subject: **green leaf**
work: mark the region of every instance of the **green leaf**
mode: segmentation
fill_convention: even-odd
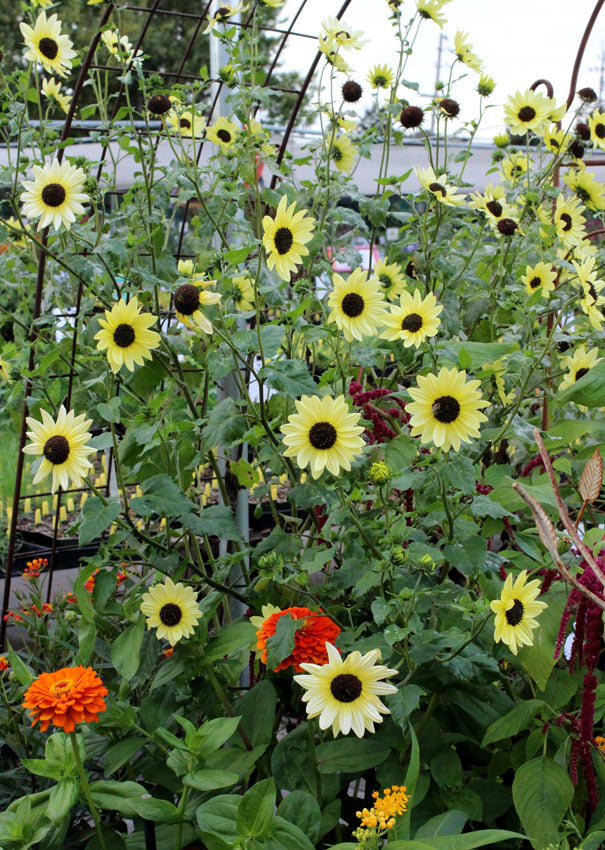
[[[279,816],[274,816],[271,832],[271,839],[278,842],[282,850],[314,850],[314,846],[305,834],[298,826]]]
[[[463,346],[458,353],[458,364],[460,368],[464,370],[468,370],[472,368],[472,359],[470,355],[466,349]]]
[[[465,494],[474,494],[476,478],[473,464],[470,458],[461,455],[457,455],[445,465],[444,476],[447,483],[451,486]]]
[[[147,794],[145,797],[133,799],[129,801],[132,808],[137,815],[145,819],[160,823],[177,823],[183,818],[174,804],[166,800],[154,798]]]
[[[94,647],[97,632],[95,623],[81,617],[78,627],[78,640],[79,648],[74,660],[74,665],[86,665],[89,663]]]
[[[10,642],[7,641],[7,651],[8,659],[10,663],[12,671],[20,684],[24,686],[29,686],[34,679],[35,675],[32,669],[22,661],[20,657],[11,646]]]
[[[387,442],[385,450],[385,461],[395,476],[410,467],[416,458],[418,450],[418,441],[404,434],[401,434]]]
[[[103,760],[104,776],[109,776],[132,759],[136,752],[143,747],[145,743],[145,739],[141,737],[126,737],[113,744],[106,752]]]
[[[408,841],[394,841],[387,844],[388,850],[471,850],[511,839],[525,839],[524,835],[506,830],[494,829],[486,829],[460,835],[439,836]]]
[[[468,819],[467,813],[457,810],[452,810],[431,818],[416,831],[415,839],[426,838],[447,835],[459,835],[462,831]]]
[[[449,359],[455,366],[459,361],[459,353],[463,349],[470,358],[472,371],[478,371],[484,364],[491,363],[496,360],[519,349],[518,343],[492,343],[472,342],[467,340],[462,342],[448,341],[437,345],[440,350],[441,357]]]
[[[221,629],[219,633],[210,640],[207,645],[203,657],[204,664],[212,663],[244,648],[249,646],[256,639],[256,630],[249,620],[241,620],[234,621]]]
[[[97,409],[102,419],[111,423],[118,423],[120,420],[120,413],[121,397],[116,396],[107,403],[101,403],[97,405]]]
[[[230,507],[217,504],[204,508],[199,515],[193,514],[187,514],[181,518],[182,526],[191,530],[194,534],[202,536],[206,535],[241,542],[243,539],[236,525],[233,513]]]
[[[311,376],[305,363],[300,360],[283,360],[266,365],[260,370],[259,377],[276,390],[289,396],[296,397],[307,394],[313,395],[317,394],[317,386]]]
[[[183,784],[202,792],[210,791],[235,785],[238,781],[239,777],[239,773],[221,770],[204,769],[185,774],[183,778]]]
[[[413,711],[418,708],[421,696],[426,692],[416,684],[410,684],[398,689],[397,693],[389,695],[385,698],[386,704],[390,710],[393,720],[405,731],[408,726],[408,718]]]
[[[516,772],[512,788],[514,805],[525,831],[529,837],[535,850],[542,850],[550,843],[559,844],[559,827],[573,798],[574,788],[571,780],[563,767],[551,759],[540,757],[521,765]]]
[[[601,830],[597,832],[593,833],[586,838],[584,840],[579,846],[579,850],[601,850],[602,846],[605,841],[605,831]]]
[[[539,713],[545,706],[545,701],[538,699],[530,699],[516,706],[510,711],[489,726],[481,744],[483,748],[490,744],[505,738],[510,738],[526,728],[535,715]]]
[[[287,795],[278,806],[277,815],[298,827],[302,832],[314,844],[318,841],[321,818],[321,810],[315,797],[309,793],[301,790],[297,790]]]
[[[58,784],[53,787],[50,793],[47,811],[47,815],[53,823],[58,824],[69,814],[78,801],[79,795],[79,786],[78,781],[74,778],[64,777],[59,780]]]
[[[200,728],[193,736],[193,749],[200,758],[205,758],[209,755],[217,750],[234,735],[239,725],[241,717],[237,716],[232,717],[217,718],[204,722]]]
[[[238,807],[236,819],[238,836],[245,837],[263,838],[268,835],[272,824],[276,798],[276,789],[274,780],[269,778],[255,784],[243,795]]]
[[[419,774],[420,764],[420,758],[418,740],[413,725],[409,721],[409,729],[411,740],[411,750],[405,779],[403,784],[406,788],[409,798],[406,810],[402,816],[398,819],[397,826],[397,834],[402,836],[407,839],[410,833],[410,826],[411,812],[414,805],[414,796]]]
[[[82,517],[79,528],[78,541],[80,546],[86,545],[96,538],[112,524],[119,515],[121,511],[121,503],[117,497],[106,500],[106,504],[97,496],[88,499],[85,503],[82,509]]]
[[[203,803],[196,811],[196,817],[198,825],[202,832],[220,838],[227,845],[234,845],[238,838],[236,822],[238,807],[242,798],[238,795],[218,795]]]
[[[519,649],[517,658],[519,662],[534,680],[540,690],[544,690],[555,664],[554,651],[560,622],[567,597],[564,587],[551,587],[547,594],[542,598],[548,603],[548,608],[543,610],[539,618],[539,628],[533,632],[533,646],[525,646]]]
[[[356,739],[346,737],[319,744],[316,749],[318,764],[318,772],[325,774],[344,772],[358,774],[378,765],[385,761],[390,751],[387,746],[366,738]]]
[[[173,479],[169,475],[159,474],[146,479],[142,484],[143,496],[130,499],[130,506],[138,515],[146,517],[154,513],[162,516],[173,517],[185,515],[193,511],[195,507],[192,502],[187,499]]]
[[[430,768],[432,776],[439,786],[450,788],[461,785],[462,781],[462,766],[459,758],[457,754],[453,749],[447,747],[443,747],[430,759]]]
[[[145,626],[145,620],[140,616],[137,623],[131,625],[124,631],[120,633],[113,643],[111,650],[111,658],[113,666],[124,679],[129,680],[134,676],[139,666],[140,660],[140,652]]]
[[[267,653],[267,658],[266,665],[268,669],[275,669],[285,659],[292,654],[295,647],[295,637],[296,633],[304,624],[304,620],[299,619],[295,620],[290,614],[280,617],[277,621],[274,634],[266,641]]]
[[[241,725],[248,738],[255,747],[269,745],[273,739],[273,728],[277,703],[277,696],[274,686],[266,679],[261,679],[251,690],[247,691],[243,697],[235,703],[234,708],[237,714],[241,716]]]
[[[94,804],[99,808],[105,810],[116,811],[131,817],[137,814],[131,803],[143,797],[148,793],[142,785],[132,781],[121,782],[113,780],[103,780],[89,784]]]

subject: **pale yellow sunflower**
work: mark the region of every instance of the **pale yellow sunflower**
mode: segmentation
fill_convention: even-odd
[[[145,359],[152,360],[151,351],[160,345],[160,335],[148,328],[156,321],[156,317],[150,313],[143,313],[135,295],[128,303],[122,298],[114,304],[111,310],[105,310],[105,319],[97,319],[101,329],[94,337],[97,341],[97,351],[107,351],[108,362],[113,372],[117,373],[124,364],[129,371],[134,371],[134,365],[143,365]]]
[[[605,150],[605,112],[598,110],[594,110],[588,117],[588,123],[591,134],[591,139],[594,145],[602,150]]]
[[[525,134],[530,130],[536,130],[549,119],[550,101],[540,93],[528,89],[523,92],[518,91],[510,97],[504,108],[505,121],[513,133],[519,135]]]
[[[390,312],[383,320],[387,330],[382,332],[381,337],[390,341],[401,340],[406,348],[413,346],[417,348],[429,337],[433,336],[437,333],[441,320],[438,318],[443,309],[443,305],[438,305],[434,293],[429,293],[423,298],[420,292],[417,288],[412,295],[408,292],[403,292],[400,297],[400,305],[391,305]]]
[[[46,73],[55,74],[64,78],[72,68],[72,60],[77,54],[72,48],[72,43],[68,36],[61,34],[62,25],[55,13],[47,18],[46,13],[42,10],[36,20],[33,28],[24,22],[20,23],[20,28],[24,38],[27,49],[23,55],[26,60],[41,63]]]
[[[520,646],[533,644],[533,637],[532,633],[539,625],[536,619],[548,606],[544,602],[536,601],[542,587],[537,579],[527,583],[527,571],[523,570],[513,583],[513,576],[509,573],[506,579],[500,599],[494,600],[490,603],[491,610],[496,614],[494,636],[496,642],[501,641],[509,646],[515,656]]]
[[[355,165],[355,161],[358,155],[358,148],[354,146],[350,139],[347,135],[340,135],[332,140],[331,146],[328,151],[330,158],[335,164],[337,169],[342,173],[349,174]]]
[[[373,277],[377,279],[381,286],[384,294],[387,299],[397,299],[405,289],[406,281],[401,266],[397,263],[388,263],[384,260],[379,260],[374,267],[373,272]]]
[[[87,430],[92,423],[92,419],[86,419],[84,414],[75,415],[73,409],[68,412],[61,404],[56,421],[46,410],[40,409],[41,422],[27,416],[26,422],[30,430],[26,433],[30,441],[23,449],[23,453],[43,457],[33,480],[34,485],[44,479],[48,474],[52,473],[51,493],[54,493],[60,487],[67,490],[70,480],[75,488],[80,487],[83,479],[91,465],[87,456],[95,452],[94,448],[85,444],[93,435]]]
[[[212,324],[203,311],[202,307],[213,305],[220,303],[222,297],[220,293],[204,291],[204,287],[215,283],[215,281],[205,281],[192,277],[192,281],[181,285],[175,291],[173,297],[173,303],[177,319],[188,328],[193,329],[198,328],[208,335],[212,335],[213,329]]]
[[[142,597],[140,609],[146,619],[148,629],[156,628],[157,639],[166,639],[173,647],[180,639],[189,637],[194,631],[202,614],[199,608],[196,595],[192,588],[180,582],[174,584],[171,578],[167,578],[163,584],[154,584]]]
[[[32,168],[34,176],[34,181],[23,181],[22,185],[25,190],[21,197],[23,204],[23,214],[30,219],[39,219],[38,230],[52,224],[56,231],[63,225],[67,230],[76,219],[76,215],[84,214],[83,202],[91,200],[83,190],[86,176],[82,169],[55,159],[42,167],[36,165]]]
[[[206,135],[209,140],[218,145],[225,151],[236,141],[239,130],[238,125],[233,122],[224,116],[220,116],[212,125],[207,128]]]
[[[564,363],[568,370],[559,388],[559,392],[571,386],[583,377],[602,359],[598,355],[598,350],[596,347],[587,352],[585,345],[581,345],[572,355],[564,357]]]
[[[360,341],[366,336],[375,336],[379,326],[384,323],[386,306],[381,288],[376,278],[368,279],[368,272],[358,267],[345,279],[336,272],[333,276],[333,289],[328,298],[328,304],[331,309],[327,323],[335,322],[347,341],[356,340]]]
[[[432,167],[423,168],[417,167],[415,170],[419,181],[424,189],[431,194],[441,203],[448,206],[457,206],[464,205],[465,201],[464,197],[457,194],[458,188],[447,183],[447,175],[441,175],[437,177]]]
[[[306,245],[313,237],[315,221],[312,217],[306,215],[306,209],[295,212],[297,203],[293,202],[288,206],[288,198],[284,194],[280,201],[274,218],[268,215],[263,218],[263,245],[267,254],[267,266],[271,269],[275,268],[278,275],[282,280],[289,281],[291,272],[296,272],[298,264],[302,264],[302,258],[308,255],[309,251]]]
[[[550,292],[554,291],[555,287],[556,273],[550,264],[540,261],[534,266],[527,265],[525,274],[520,278],[525,285],[527,293],[531,295],[540,289],[542,297],[547,298]]]

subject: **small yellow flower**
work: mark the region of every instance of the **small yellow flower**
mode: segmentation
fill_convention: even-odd
[[[206,132],[207,138],[214,143],[220,146],[223,150],[227,150],[235,141],[238,135],[238,127],[235,123],[223,116],[220,116],[213,125],[209,126]]]
[[[342,135],[333,139],[329,151],[330,158],[335,164],[337,169],[342,173],[349,174],[355,165],[355,161],[358,154],[358,150],[352,143],[350,139],[347,135]]]
[[[463,197],[457,194],[458,188],[447,183],[447,175],[441,175],[437,177],[432,167],[422,168],[417,167],[415,170],[422,187],[436,198],[441,203],[448,206],[457,206],[464,205],[465,201]]]
[[[555,289],[556,272],[553,270],[551,265],[543,262],[538,262],[534,267],[527,265],[525,274],[521,279],[526,287],[526,291],[531,295],[535,292],[541,289],[542,297],[547,298],[550,292]]]
[[[502,641],[508,645],[515,656],[520,646],[527,645],[532,646],[534,640],[532,631],[538,628],[537,617],[548,607],[546,603],[537,600],[540,590],[540,583],[537,579],[527,583],[527,571],[523,570],[519,575],[513,585],[513,577],[510,573],[505,582],[500,599],[491,602],[490,607],[496,615],[494,637],[496,642]]]
[[[481,72],[483,63],[473,52],[472,44],[468,40],[468,34],[458,29],[455,35],[454,43],[454,47],[457,59],[468,67],[478,72]]]
[[[367,79],[373,89],[388,89],[392,86],[395,79],[395,76],[392,70],[386,65],[375,65],[373,69],[369,72]]]

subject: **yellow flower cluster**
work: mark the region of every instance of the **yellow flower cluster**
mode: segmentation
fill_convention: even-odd
[[[357,811],[356,815],[361,821],[361,828],[383,830],[391,829],[395,824],[395,815],[401,815],[405,812],[409,797],[406,793],[406,786],[394,786],[384,789],[383,796],[379,796],[379,792],[373,792],[374,804],[371,809],[365,808],[361,811]],[[359,829],[356,834],[363,830]]]

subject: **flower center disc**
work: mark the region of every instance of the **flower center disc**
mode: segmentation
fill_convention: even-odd
[[[429,185],[429,190],[434,193],[440,193],[444,198],[447,194],[447,192],[443,185],[437,182],[434,182]]]
[[[524,612],[524,607],[522,602],[518,599],[514,599],[513,607],[505,612],[506,619],[509,625],[514,626],[518,625],[522,620]]]
[[[589,370],[588,368],[580,368],[575,374],[575,381],[577,381],[585,375],[588,374]]]
[[[43,452],[44,457],[51,463],[55,465],[64,463],[68,459],[70,452],[69,442],[63,435],[56,435],[49,438],[44,445]]]
[[[570,230],[572,226],[572,220],[571,216],[567,213],[563,213],[560,215],[560,219],[563,223],[562,229],[565,233]]]
[[[159,614],[159,618],[164,625],[170,627],[177,625],[180,621],[182,617],[182,612],[179,606],[173,603],[167,603],[161,607]]]
[[[49,183],[42,190],[41,197],[42,201],[48,206],[53,207],[59,207],[66,200],[66,192],[64,187],[57,183]]]
[[[539,287],[541,283],[541,279],[540,278],[536,276],[529,281],[530,288],[534,289]]]
[[[421,316],[416,313],[410,313],[403,319],[401,325],[402,329],[410,332],[415,333],[421,329],[423,325],[423,321]]]
[[[52,685],[50,689],[52,694],[56,697],[63,697],[70,693],[71,687],[71,682],[68,680],[62,680]]]
[[[274,239],[275,247],[280,255],[288,254],[294,242],[292,231],[286,227],[281,227],[275,232]]]
[[[503,209],[501,204],[497,200],[492,200],[486,204],[486,208],[493,216],[498,218],[502,215]]]
[[[174,295],[174,305],[176,310],[183,315],[190,316],[199,308],[199,291],[197,287],[192,284],[184,284],[177,289]]]
[[[441,396],[434,401],[432,405],[432,414],[439,422],[447,424],[454,422],[458,417],[460,413],[460,404],[453,396]]]
[[[127,348],[135,341],[135,332],[131,325],[125,323],[121,323],[114,329],[113,338],[115,344],[122,348]]]
[[[333,425],[325,421],[321,421],[314,424],[309,431],[309,440],[312,446],[318,450],[328,450],[332,448],[336,442],[337,438],[337,432]]]
[[[156,94],[151,97],[148,103],[148,109],[152,114],[159,115],[165,114],[167,112],[172,108],[172,104],[167,96],[160,94]]]
[[[58,53],[58,44],[54,39],[47,37],[43,37],[38,44],[38,49],[43,56],[50,60],[54,60]]]
[[[343,157],[343,153],[341,149],[336,145],[334,145],[332,151],[332,156],[333,160],[337,162],[341,161]]]
[[[342,299],[341,307],[344,313],[351,318],[355,318],[359,316],[363,313],[365,305],[363,297],[356,293],[349,293]]]
[[[360,680],[357,676],[350,674],[339,674],[330,682],[330,690],[335,699],[340,702],[349,703],[354,701],[362,694],[362,684]]]
[[[519,110],[518,114],[518,118],[523,122],[529,122],[533,120],[536,116],[536,112],[534,108],[530,106],[524,106]]]
[[[600,139],[601,139],[605,138],[605,125],[603,124],[596,124],[594,130],[596,136]]]
[[[228,131],[224,129],[221,129],[217,131],[217,136],[222,142],[226,143],[230,143],[231,141],[231,135]]]
[[[191,127],[191,122],[186,118],[181,118],[180,121],[180,127],[186,129],[190,129]]]

